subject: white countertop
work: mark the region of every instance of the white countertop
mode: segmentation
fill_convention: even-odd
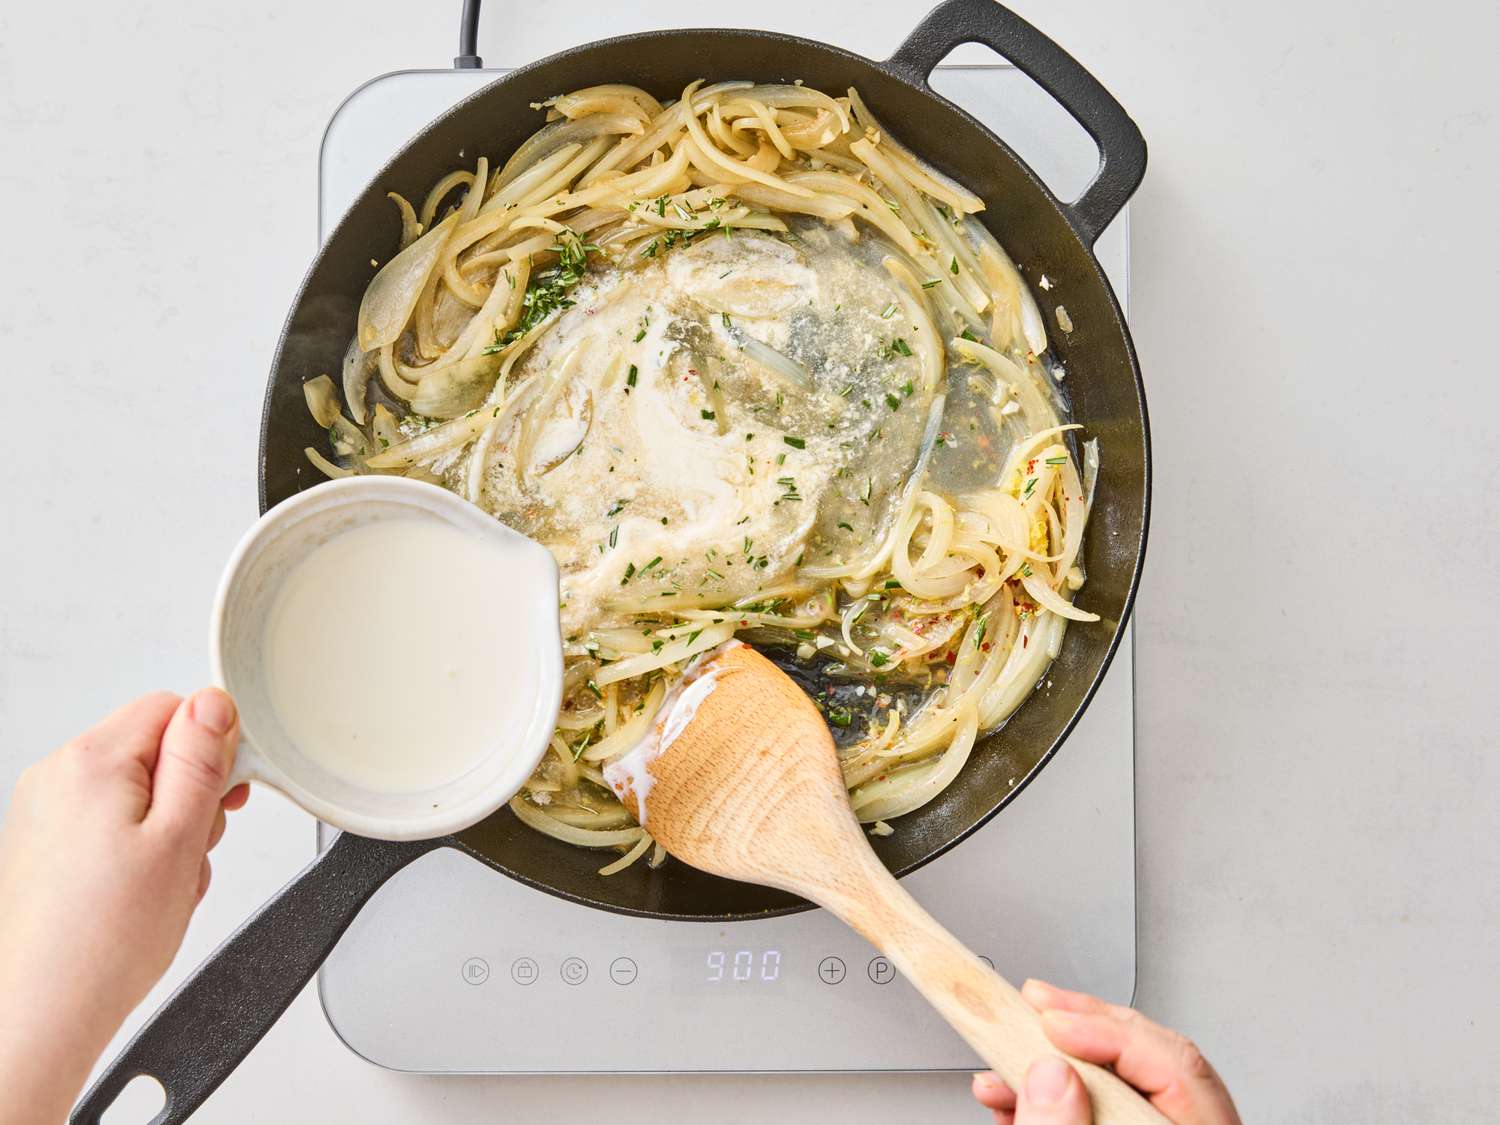
[[[1254,1121],[1474,1121],[1491,1114],[1500,1086],[1491,1055],[1500,1035],[1500,858],[1494,828],[1500,773],[1488,719],[1500,670],[1490,639],[1500,624],[1500,476],[1488,426],[1500,407],[1492,328],[1500,292],[1500,105],[1491,71],[1500,10],[1449,0],[1411,11],[1337,0],[1249,5],[1026,0],[1015,5],[1076,54],[1119,96],[1147,134],[1152,162],[1133,217],[1133,322],[1150,393],[1157,474],[1151,546],[1137,620],[1140,1007],[1197,1037]],[[127,697],[159,685],[189,691],[206,677],[206,613],[220,562],[254,513],[255,434],[265,373],[286,308],[315,245],[315,164],[322,126],[343,96],[371,74],[443,63],[455,53],[457,2],[332,4],[297,0],[100,3],[0,7],[0,354],[7,390],[7,474],[0,497],[0,795],[29,761]],[[608,1116],[613,1121],[983,1121],[957,1076],[678,1078],[607,1080],[409,1078],[372,1069],[338,1044],[308,991],[196,1119],[207,1122],[455,1122]],[[280,799],[259,791],[215,855],[216,879],[167,984],[175,981],[309,857],[312,822]],[[508,7],[491,0],[480,44],[491,65],[511,65],[576,42],[647,27],[704,22],[701,6],[672,2]],[[925,5],[879,0],[821,5],[769,0],[732,17],[885,56]]]

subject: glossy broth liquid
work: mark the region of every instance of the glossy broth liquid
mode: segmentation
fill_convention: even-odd
[[[278,593],[265,626],[263,649],[269,697],[286,735],[306,757],[334,775],[367,790],[408,793],[436,788],[461,776],[492,753],[514,744],[533,706],[538,687],[534,645],[513,611],[518,561],[505,547],[431,517],[386,519],[341,533],[318,547],[292,570]]]

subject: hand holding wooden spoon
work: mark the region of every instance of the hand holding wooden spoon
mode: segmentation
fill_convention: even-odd
[[[926,913],[879,862],[852,813],[831,737],[817,708],[790,678],[750,647],[732,641],[698,661],[664,703],[652,738],[606,770],[606,778],[656,839],[675,857],[709,873],[786,890],[826,907],[880,949],[1003,1080],[1018,1086],[1034,1059],[1058,1053],[1044,1036],[1038,1015],[1015,990]],[[1109,1070],[1073,1060],[1093,1103],[1095,1122],[1159,1123],[1167,1120]]]

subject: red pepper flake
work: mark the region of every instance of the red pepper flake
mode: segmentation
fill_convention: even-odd
[[[1029,646],[1029,636],[1023,635],[1022,639],[1023,641],[1023,648]]]
[[[951,650],[945,654],[945,662],[949,664],[954,664],[956,661],[956,654]]]
[[[980,646],[982,651],[988,653],[991,649],[991,643],[985,642]]]

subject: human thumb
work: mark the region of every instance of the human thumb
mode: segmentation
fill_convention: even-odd
[[[1036,1060],[1030,1067],[1020,1090],[1014,1119],[1015,1125],[1091,1125],[1092,1115],[1088,1095],[1079,1076],[1066,1062],[1054,1055]]]
[[[238,741],[238,716],[232,697],[213,687],[197,692],[180,704],[164,732],[154,772],[151,804],[145,821],[183,844],[206,845],[224,794]]]

